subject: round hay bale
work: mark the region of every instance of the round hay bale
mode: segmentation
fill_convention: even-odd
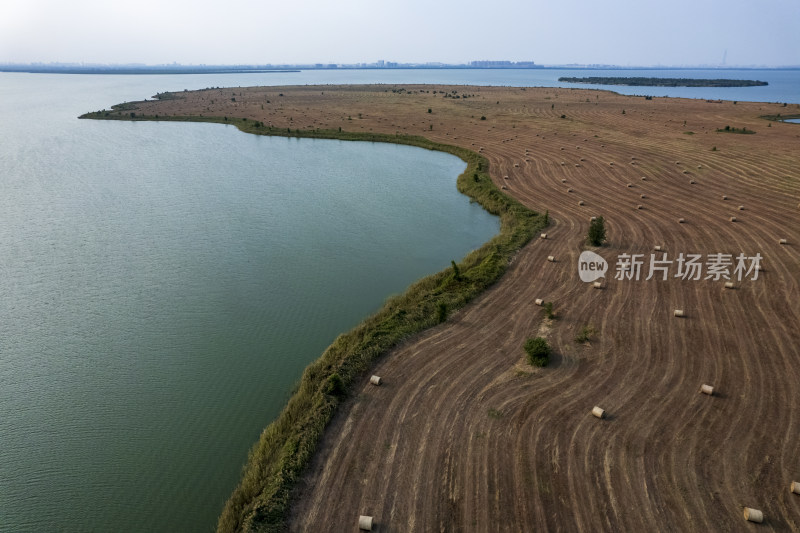
[[[360,515],[358,522],[358,526],[360,530],[368,531],[372,531],[373,523],[374,520],[372,516],[368,516]]]
[[[736,220],[737,220],[735,216],[731,216],[733,217],[730,217],[730,222],[736,222]]]
[[[779,242],[779,244],[784,245],[788,244],[788,243],[787,239],[780,239]]]
[[[509,178],[509,176],[508,175],[504,175],[503,178],[504,180],[508,180]]]
[[[684,310],[679,309],[675,309],[677,310],[674,310],[674,316],[677,317],[685,317],[685,313]]]
[[[581,165],[576,163],[574,166],[576,167],[580,167]]]
[[[514,167],[517,168],[519,168],[519,164],[518,163],[514,163]]]
[[[573,189],[572,188],[568,188],[567,191],[568,193],[572,193],[573,191]]]
[[[503,190],[508,190],[508,187],[506,185],[502,185],[501,188]]]
[[[656,245],[654,248],[655,251],[660,251],[662,250],[662,246],[660,245]]]
[[[537,298],[534,303],[538,306],[542,306],[543,304],[543,299],[539,298]]]
[[[633,186],[633,184],[632,183],[628,183],[627,186],[628,188],[632,188]]]
[[[724,287],[727,289],[734,289],[735,287],[734,283],[732,282],[725,282]]]
[[[612,166],[614,165],[614,162],[609,162],[609,165]]]
[[[600,419],[602,419],[605,417],[605,413],[604,409],[600,408],[599,406],[595,406],[592,410],[592,415]]]
[[[381,377],[380,377],[376,375],[372,375],[370,379],[370,383],[373,385],[377,386],[381,385],[382,381]]]
[[[726,200],[728,199],[727,195],[723,195],[722,198],[722,200]]]
[[[644,176],[642,176],[641,179],[642,181],[646,181],[648,179]]]
[[[790,490],[794,493],[800,495],[800,482],[794,481],[791,483]]]
[[[762,511],[756,509],[745,507],[744,510],[744,518],[748,521],[756,523],[763,523],[763,515]]]
[[[562,183],[566,183],[567,180],[564,178],[562,178],[561,181]]]
[[[713,386],[705,384],[703,384],[700,389],[700,392],[709,396],[713,395]]]
[[[555,262],[555,257],[553,256],[548,256],[548,258],[547,258],[549,262]]]
[[[694,180],[690,180],[690,184],[694,184],[697,182]]]
[[[547,239],[547,233],[542,233],[540,236],[541,239]]]
[[[582,200],[578,202],[579,207],[580,206],[584,206],[585,204],[586,203]]]
[[[739,207],[738,205],[738,210],[743,210],[746,208],[742,205],[740,205]]]
[[[683,218],[679,218],[678,221],[678,223],[682,223],[681,224],[685,222],[685,219]]]
[[[646,197],[646,195],[644,194],[640,194],[640,198],[645,199]]]
[[[601,289],[602,287],[602,282],[596,281],[593,283],[593,287],[596,289]]]
[[[638,204],[636,209],[639,210],[643,209],[643,208],[642,204]]]

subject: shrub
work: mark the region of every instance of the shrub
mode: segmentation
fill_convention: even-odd
[[[481,116],[480,120],[484,120],[485,122],[486,118],[485,116]]]
[[[551,348],[545,339],[541,337],[537,337],[533,338],[528,338],[524,345],[524,349],[527,354],[528,361],[532,366],[543,367],[549,363],[550,356],[552,351]]]
[[[555,319],[556,317],[555,312],[554,314],[553,303],[551,302],[544,302],[542,305],[543,312],[544,316],[548,319]]]
[[[444,302],[439,302],[437,312],[437,319],[438,323],[442,323],[446,321],[447,317],[447,304]]]
[[[453,259],[452,261],[451,259],[451,264],[453,272],[453,279],[457,280],[457,281],[461,280],[461,275],[460,270],[458,266]]]
[[[328,378],[325,389],[326,394],[337,396],[342,396],[345,392],[345,388],[344,383],[342,379],[338,373],[332,373]]]
[[[429,107],[427,111],[429,114],[432,113],[432,109],[430,108]]]
[[[591,222],[587,237],[589,244],[593,246],[601,246],[606,239],[606,232],[604,224],[604,219],[601,215]]]
[[[590,340],[597,333],[595,329],[590,325],[588,325],[583,327],[576,337],[574,339],[576,343],[584,343]]]

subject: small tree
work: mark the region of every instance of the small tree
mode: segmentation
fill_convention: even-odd
[[[451,260],[451,262],[453,273],[453,279],[460,281],[461,279],[460,269],[459,268],[455,262],[455,261]]]
[[[528,361],[532,366],[543,367],[549,363],[550,356],[552,351],[551,348],[545,339],[541,337],[527,339],[524,345],[524,349],[527,354]]]
[[[588,233],[587,239],[590,245],[595,246],[600,246],[606,241],[606,232],[604,224],[604,219],[601,215],[591,222]]]
[[[342,379],[338,373],[333,373],[328,377],[325,389],[325,392],[330,395],[339,396],[343,395],[345,392],[345,388],[344,383]]]
[[[437,319],[438,323],[444,323],[447,318],[447,312],[448,310],[446,302],[439,302],[437,310]]]

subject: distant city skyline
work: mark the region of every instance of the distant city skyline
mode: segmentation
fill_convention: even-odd
[[[490,4],[468,0],[454,4],[416,0],[390,4],[360,0],[325,2],[319,0],[279,3],[245,0],[232,4],[213,3],[207,0],[146,0],[129,4],[82,0],[65,3],[54,0],[6,0],[0,22],[0,63],[40,63],[232,65],[373,64],[379,61],[401,64],[467,64],[473,61],[534,61],[539,65],[612,65],[622,67],[661,66],[677,67],[800,66],[800,3],[795,0],[767,0],[760,2],[737,0],[678,0],[662,4],[625,0],[610,0],[601,3],[498,0]]]

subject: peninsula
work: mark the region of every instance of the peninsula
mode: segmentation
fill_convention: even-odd
[[[794,399],[800,374],[800,166],[796,126],[759,117],[799,112],[794,105],[637,97],[596,90],[432,85],[323,86],[209,89],[174,93],[87,114],[85,118],[216,122],[257,134],[361,139],[409,143],[456,152],[470,164],[458,187],[503,215],[504,241],[491,243],[453,269],[424,282],[343,337],[307,369],[297,393],[254,446],[240,484],[221,513],[218,531],[357,531],[359,515],[371,516],[380,531],[722,531],[742,530],[744,506],[763,511],[765,530],[784,531],[800,525],[800,504],[788,487],[798,480],[800,409]],[[596,287],[580,279],[578,258],[587,249],[607,260],[609,268]],[[554,350],[549,365],[540,369],[527,364],[524,343],[533,336],[545,337]],[[435,320],[430,318],[442,291],[469,290],[466,307]],[[382,339],[411,316],[419,310],[427,328],[386,345]],[[599,247],[587,246],[586,237],[592,216],[606,219],[607,243]],[[680,260],[697,253],[703,268],[701,276],[687,275]],[[760,257],[760,268],[735,272],[738,257]],[[717,130],[729,125],[758,135],[731,135]],[[617,269],[620,258],[636,259],[636,269]],[[550,212],[546,238],[538,238],[544,214]],[[551,318],[536,302],[552,302]],[[372,373],[382,378],[381,386],[369,384]],[[647,277],[654,260],[662,269]],[[606,417],[591,416],[596,405]]]

